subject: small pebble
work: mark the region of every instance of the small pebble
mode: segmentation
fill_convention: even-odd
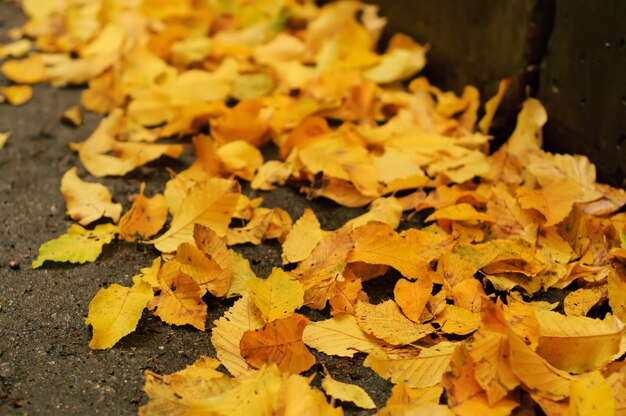
[[[134,396],[130,398],[130,403],[135,404],[139,403],[139,397],[135,396]]]
[[[8,263],[8,264],[11,269],[16,270],[20,268],[20,264],[19,261],[13,260]]]

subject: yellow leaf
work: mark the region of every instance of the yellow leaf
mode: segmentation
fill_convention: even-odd
[[[0,45],[0,59],[7,57],[19,58],[23,56],[30,50],[32,46],[32,42],[28,39],[20,39],[20,40],[10,43],[4,45]]]
[[[263,163],[263,157],[260,151],[249,143],[242,140],[235,140],[222,145],[217,150],[217,155],[221,160],[223,164],[223,168],[228,172],[245,180],[250,181],[254,178],[255,172],[260,168]]]
[[[519,379],[513,373],[508,358],[510,353],[509,350],[508,340],[505,334],[497,332],[481,329],[472,336],[472,348],[469,353],[474,363],[474,376],[477,382],[484,390],[490,406],[507,396],[508,392],[512,390],[519,385]]]
[[[488,134],[490,129],[493,118],[506,92],[511,84],[511,78],[508,78],[500,81],[496,95],[495,95],[485,102],[484,106],[485,110],[485,114],[478,124],[480,131],[485,134]]]
[[[69,125],[74,127],[78,127],[82,125],[83,119],[83,114],[79,106],[74,105],[69,108],[63,112],[60,118],[62,122]]]
[[[257,277],[253,270],[251,268],[248,260],[240,254],[232,250],[230,250],[232,261],[232,266],[233,272],[232,281],[228,290],[227,297],[242,296],[247,292],[246,285],[248,280]]]
[[[395,302],[388,300],[377,305],[361,302],[357,303],[356,310],[356,315],[358,322],[362,329],[380,339],[394,345],[404,345],[412,343],[428,335],[435,331],[431,325],[416,324],[404,316]]]
[[[161,293],[150,305],[156,308],[155,315],[160,317],[165,322],[174,325],[184,325],[189,324],[204,332],[207,310],[207,306],[201,299],[203,292],[195,281],[189,276],[180,271],[180,264],[176,262],[169,262],[164,265],[159,273],[159,281],[161,289]]]
[[[100,289],[89,305],[89,312],[85,322],[93,327],[93,336],[89,346],[93,349],[109,349],[123,337],[135,330],[145,307],[153,297],[152,287],[148,283],[136,278],[133,286],[129,288],[114,284],[105,289]]]
[[[196,223],[210,228],[221,236],[225,234],[236,205],[240,190],[238,183],[234,181],[217,178],[210,178],[195,185],[190,189],[174,215],[169,229],[161,236],[151,241],[160,252],[174,252],[180,243],[193,241],[192,232]]]
[[[302,337],[305,344],[322,352],[328,355],[334,355],[344,357],[353,357],[356,352],[370,352],[380,344],[376,340],[370,337],[361,330],[354,316],[350,315],[344,315],[323,321],[311,322],[305,329]]]
[[[396,48],[383,54],[383,59],[379,64],[365,72],[364,76],[370,80],[380,84],[384,84],[396,81],[400,81],[408,78],[414,75],[422,69],[426,63],[425,54],[427,49],[415,43],[411,49],[406,49]]]
[[[343,228],[326,236],[316,247],[306,259],[299,263],[297,267],[290,273],[294,276],[301,282],[305,292],[305,305],[315,309],[323,309],[325,306],[330,295],[333,284],[340,277],[344,270],[346,265],[346,259],[353,247],[353,243],[348,230]]]
[[[193,238],[197,248],[201,250],[204,254],[217,263],[221,270],[219,275],[213,279],[212,284],[206,286],[210,291],[214,283],[217,286],[212,289],[220,293],[227,284],[232,282],[234,278],[234,260],[235,256],[233,251],[228,249],[223,239],[218,236],[212,229],[196,223],[193,230]]]
[[[282,255],[283,263],[295,263],[303,260],[309,256],[322,239],[324,234],[319,222],[316,217],[314,212],[310,208],[305,208],[302,217],[295,222],[290,232],[288,233],[282,246]]]
[[[41,267],[45,261],[51,261],[77,263],[94,262],[102,252],[102,247],[112,241],[118,231],[117,226],[110,224],[103,224],[96,226],[94,230],[87,230],[78,225],[74,224],[69,228],[67,233],[53,240],[48,241],[40,246],[37,259],[32,262],[32,267],[37,268]]]
[[[545,186],[540,189],[531,189],[527,187],[520,187],[517,192],[519,201],[521,206],[526,209],[535,209],[541,213],[546,219],[545,226],[551,226],[559,223],[568,216],[572,209],[574,203],[580,198],[582,190],[579,184],[570,180],[564,180],[554,181]]]
[[[524,162],[527,158],[529,153],[535,150],[539,150],[542,144],[542,128],[547,120],[547,114],[545,109],[537,99],[529,98],[524,103],[522,109],[518,115],[516,127],[508,141],[505,145],[508,153],[517,157]]]
[[[241,299],[237,300],[232,307],[227,310],[221,318],[213,322],[214,326],[212,330],[211,338],[211,342],[216,351],[216,356],[231,374],[236,377],[240,376],[248,371],[250,367],[241,355],[240,348],[240,343],[244,333],[248,331],[261,328],[264,324],[263,318],[258,310],[248,296],[244,295]]]
[[[420,268],[424,263],[416,247],[412,245],[410,240],[400,237],[391,227],[386,224],[378,223],[372,223],[359,228],[352,233],[352,238],[356,246],[348,258],[348,262],[356,262],[361,261],[370,264],[381,264],[388,265],[396,269],[404,276],[408,278],[415,278],[419,277]]]
[[[351,384],[340,382],[327,375],[326,375],[320,384],[327,394],[335,399],[347,402],[352,402],[357,406],[364,409],[375,409],[376,405],[367,393],[361,387]]]
[[[82,225],[87,225],[103,217],[111,218],[116,223],[120,217],[122,209],[121,204],[114,204],[111,199],[111,195],[107,188],[103,185],[98,183],[91,183],[83,181],[78,177],[76,168],[72,168],[64,174],[61,183],[61,191],[66,202],[68,215]]]
[[[570,383],[577,379],[568,373],[552,366],[535,352],[516,334],[512,331],[509,331],[509,342],[511,353],[509,357],[511,368],[513,372],[527,388],[541,396],[557,401],[569,397],[570,393]]]
[[[140,192],[129,211],[124,214],[119,223],[120,231],[120,237],[128,241],[133,241],[138,236],[141,238],[147,238],[152,236],[158,232],[166,222],[168,210],[166,201],[164,195],[158,194],[151,198],[144,197],[145,183],[141,183],[140,188]]]
[[[307,370],[315,364],[315,358],[308,350],[302,340],[303,331],[309,322],[307,318],[298,314],[293,314],[288,317],[279,319],[266,323],[264,327],[260,329],[246,331],[241,338],[240,345],[241,354],[249,364],[258,369],[268,363],[275,363],[280,370],[297,374]]]
[[[626,319],[626,269],[625,265],[617,261],[614,266],[610,271],[608,277],[608,292],[609,304],[613,312],[620,320],[625,321]]]
[[[541,311],[535,313],[539,324],[539,344],[536,352],[554,366],[562,370],[575,373],[592,371],[612,360],[612,356],[619,351],[622,334],[624,326],[616,317],[609,315],[603,320],[589,318],[585,317],[567,316],[551,311]]]
[[[432,289],[432,282],[427,276],[421,278],[414,282],[411,282],[405,279],[398,280],[394,288],[394,298],[396,302],[400,307],[405,315],[414,322],[420,322],[420,318],[429,298],[430,298]]]
[[[304,291],[300,283],[281,269],[279,268],[273,268],[272,272],[267,279],[260,279],[252,276],[247,282],[247,286],[250,296],[266,321],[269,322],[280,318],[284,318],[291,314],[297,309],[303,305]]]
[[[8,130],[7,132],[0,132],[0,149],[4,148],[5,145],[11,134]]]
[[[441,325],[441,331],[448,334],[466,335],[478,329],[480,325],[481,318],[479,313],[475,313],[463,308],[453,305],[446,305],[446,306],[442,313],[437,316],[436,322]]]
[[[600,302],[602,295],[602,288],[593,287],[588,289],[584,288],[578,289],[572,292],[568,293],[564,300],[564,311],[567,316],[586,316],[590,309]]]
[[[492,223],[496,220],[492,216],[478,211],[471,205],[466,203],[460,203],[460,204],[451,206],[437,210],[424,220],[427,222],[444,219],[455,221],[467,221],[488,222]]]
[[[212,258],[208,256],[195,246],[189,243],[182,243],[177,247],[176,260],[180,263],[182,272],[192,277],[203,290],[203,294],[207,290],[215,296],[220,297],[225,295],[228,291],[231,283],[232,273],[222,273],[222,269],[218,263]]]
[[[350,226],[354,229],[365,225],[371,221],[383,223],[387,224],[394,229],[398,227],[402,214],[402,207],[396,198],[392,197],[386,198],[378,198],[371,202],[368,212],[351,220],[346,223],[346,226]]]
[[[601,373],[597,371],[593,371],[582,376],[571,384],[571,390],[569,412],[570,416],[581,415],[598,416],[611,415],[615,414],[616,406],[615,399],[611,387],[604,378]]]
[[[372,369],[379,375],[395,384],[402,382],[408,387],[415,388],[424,388],[434,386],[440,383],[442,375],[447,369],[456,344],[444,342],[432,347],[420,349],[414,348],[406,350],[384,352],[380,349],[374,349],[366,358],[363,365]]]
[[[2,93],[10,104],[17,106],[21,105],[29,101],[32,97],[32,88],[28,85],[15,85],[10,87],[0,88],[0,93]]]
[[[46,69],[40,55],[32,54],[27,58],[20,61],[13,60],[7,61],[2,65],[1,70],[6,77],[15,83],[24,84],[34,84],[44,81],[48,78]]]

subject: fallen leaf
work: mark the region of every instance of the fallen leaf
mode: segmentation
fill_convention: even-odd
[[[315,358],[308,350],[302,341],[302,334],[309,321],[303,316],[296,313],[288,317],[279,319],[269,322],[261,329],[245,331],[240,341],[241,354],[249,364],[258,369],[266,363],[275,363],[280,370],[297,374],[307,370],[315,364]]]
[[[134,241],[137,237],[145,239],[152,236],[162,229],[167,219],[167,205],[164,195],[158,194],[151,198],[144,197],[145,183],[141,183],[140,188],[140,192],[129,211],[124,214],[119,223],[120,233],[120,237],[128,241]]]
[[[121,338],[135,330],[145,307],[153,298],[152,286],[144,281],[135,279],[133,286],[129,288],[114,284],[105,289],[100,289],[89,305],[89,313],[84,323],[93,326],[93,336],[89,346],[93,349],[107,349],[115,345]]]
[[[396,302],[401,309],[405,316],[415,322],[420,322],[420,318],[429,298],[430,298],[432,289],[432,281],[427,277],[423,277],[414,282],[411,282],[405,279],[398,280],[394,288],[394,298]]]
[[[615,398],[611,387],[604,378],[601,373],[597,371],[593,371],[583,375],[577,380],[572,382],[570,399],[569,414],[574,415],[602,415],[615,414],[616,408]]]
[[[11,132],[7,131],[8,132],[0,133],[0,149],[4,148],[5,145],[7,141],[11,135]]]
[[[11,104],[15,106],[19,106],[29,101],[32,97],[32,88],[28,85],[16,85],[8,87],[0,88],[0,93],[3,94],[7,101]]]
[[[78,127],[82,125],[83,121],[83,114],[79,106],[74,105],[69,108],[62,113],[60,118],[62,122],[69,125],[74,127]]]
[[[306,207],[302,216],[294,224],[292,228],[287,235],[282,246],[282,256],[283,264],[290,263],[296,263],[301,261],[308,257],[322,239],[324,234],[319,222],[313,211]]]
[[[403,382],[407,387],[416,388],[424,388],[434,386],[440,383],[442,375],[448,367],[452,353],[456,346],[452,343],[445,342],[432,347],[420,349],[414,348],[406,350],[392,351],[385,352],[378,348],[369,353],[363,365],[372,369],[379,375],[395,384]]]
[[[270,322],[278,319],[287,317],[303,305],[304,292],[301,283],[279,268],[273,268],[272,272],[267,279],[260,279],[252,276],[247,282],[247,287],[251,298],[261,313],[266,322]]]
[[[613,355],[619,351],[624,326],[618,318],[609,315],[603,320],[594,319],[585,317],[567,316],[552,311],[541,311],[536,313],[539,329],[539,344],[536,352],[557,368],[573,373],[581,373],[596,370],[611,360]]]
[[[367,352],[371,351],[379,345],[377,341],[363,332],[353,315],[344,315],[323,321],[311,322],[304,330],[302,337],[305,344],[326,354],[344,357],[353,357],[356,352]]]
[[[412,343],[428,335],[434,331],[431,325],[414,323],[402,314],[397,304],[391,300],[375,305],[362,302],[357,303],[356,310],[355,309],[357,320],[362,329],[372,335],[393,345],[404,345]]]
[[[322,379],[321,385],[327,395],[339,400],[346,402],[351,402],[363,409],[375,409],[376,405],[367,393],[360,387],[353,384],[340,382],[327,375]]]
[[[176,262],[168,262],[163,265],[158,276],[161,292],[151,303],[151,308],[156,308],[155,315],[160,317],[165,322],[174,325],[184,325],[189,324],[204,332],[207,312],[207,306],[201,299],[203,292],[193,278],[187,275],[181,271],[181,265]]]
[[[61,183],[61,191],[66,202],[68,215],[82,225],[87,225],[103,217],[111,218],[116,223],[119,219],[121,214],[122,208],[121,204],[116,204],[112,203],[111,195],[107,188],[103,185],[98,183],[91,183],[83,181],[77,175],[77,168],[73,167],[64,174]],[[123,232],[122,227],[120,223],[120,236]]]
[[[29,57],[19,61],[15,60],[10,60],[5,62],[0,69],[5,76],[12,81],[19,84],[35,84],[47,80],[48,76],[44,63],[40,55],[32,54]]]
[[[260,313],[248,296],[244,295],[241,299],[237,300],[232,307],[227,310],[222,317],[214,322],[211,338],[211,342],[216,351],[216,355],[229,372],[236,377],[243,375],[251,368],[242,356],[240,350],[240,343],[243,336],[247,331],[259,329],[264,325],[264,321]]]
[[[45,261],[79,263],[92,262],[96,260],[101,253],[104,245],[110,243],[115,237],[118,231],[117,225],[109,224],[103,224],[96,226],[94,230],[88,230],[78,225],[74,224],[69,228],[67,233],[55,239],[48,241],[40,246],[38,256],[32,263],[32,268],[38,268],[42,266]]]
[[[233,181],[216,178],[210,178],[191,187],[178,209],[174,214],[170,227],[163,235],[149,242],[162,252],[174,252],[180,243],[193,241],[193,235],[194,224],[200,224],[211,229],[221,236],[225,234],[237,201],[240,191],[238,183]]]

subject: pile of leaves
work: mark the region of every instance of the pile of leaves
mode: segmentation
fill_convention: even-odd
[[[162,254],[135,276],[131,287],[114,284],[98,292],[91,302],[86,323],[94,328],[90,348],[105,350],[136,329],[145,308],[170,325],[191,325],[201,332],[209,329],[217,357],[201,357],[192,365],[170,376],[146,372],[147,403],[139,414],[343,414],[336,400],[372,410],[376,405],[362,388],[335,380],[326,371],[321,382],[324,393],[311,386],[316,360],[310,349],[341,358],[365,353],[364,365],[395,385],[382,415],[437,414],[526,414],[540,408],[546,415],[626,413],[626,332],[626,213],[617,213],[626,202],[626,191],[597,183],[595,168],[586,157],[542,152],[540,132],[548,117],[540,102],[529,97],[522,106],[514,133],[500,149],[489,154],[490,125],[509,83],[503,80],[497,94],[481,106],[477,88],[466,86],[461,96],[440,90],[416,74],[424,67],[427,48],[399,33],[379,48],[385,21],[374,6],[346,0],[319,7],[310,1],[178,0],[22,1],[28,23],[10,32],[16,42],[0,47],[0,56],[9,56],[1,71],[16,84],[1,91],[12,105],[27,101],[31,84],[47,81],[55,86],[88,83],[80,101],[84,109],[106,115],[89,139],[71,146],[90,176],[121,176],[160,157],[180,157],[191,137],[196,161],[182,172],[173,172],[162,193],[146,198],[143,184],[131,208],[126,213],[102,184],[82,180],[74,167],[62,177],[61,188],[69,216],[77,222],[63,235],[42,245],[34,269],[49,261],[80,263],[96,260],[105,245],[116,239],[153,245]],[[348,207],[368,206],[368,211],[335,230],[322,229],[314,211],[308,209],[294,221],[284,209],[264,207],[262,198],[251,199],[241,192],[240,180],[259,191],[287,184],[314,198],[326,198]],[[258,278],[245,258],[231,247],[242,244],[261,244],[272,238],[281,243],[283,265]],[[368,279],[387,279],[391,268],[401,275],[390,298],[374,305],[361,285]],[[238,298],[219,320],[206,325],[207,307],[218,298]],[[554,288],[568,291],[562,304],[536,300],[536,295]],[[398,230],[401,219],[418,213],[425,218],[425,227]],[[63,121],[80,125],[82,110],[76,106],[63,113]],[[278,159],[265,161],[259,148],[277,147]],[[326,319],[310,321],[310,309],[321,310]]]

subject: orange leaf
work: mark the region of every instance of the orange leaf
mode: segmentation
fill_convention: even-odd
[[[303,331],[309,322],[307,318],[298,314],[294,314],[288,317],[276,320],[268,323],[261,329],[245,332],[240,342],[241,354],[252,367],[260,368],[267,363],[276,363],[280,370],[298,374],[307,370],[315,364],[315,358],[308,350],[302,340]]]
[[[144,197],[145,183],[140,184],[140,194],[134,202],[130,210],[122,216],[119,223],[120,237],[128,241],[132,241],[138,236],[141,238],[148,238],[155,234],[162,228],[166,221],[168,210],[166,201],[164,195],[158,194],[151,198]]]

